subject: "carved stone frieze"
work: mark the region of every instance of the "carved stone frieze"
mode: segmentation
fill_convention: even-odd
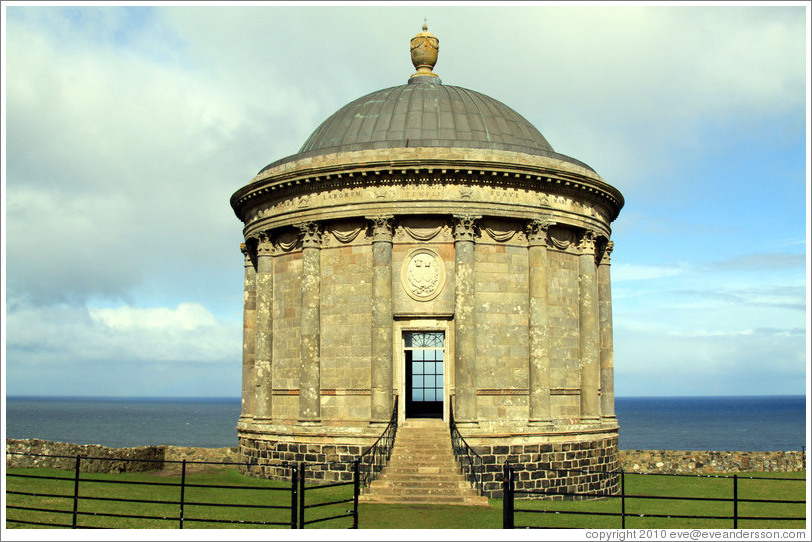
[[[276,248],[280,251],[285,252],[290,252],[298,248],[301,243],[301,236],[299,231],[290,229],[286,229],[278,233],[274,239]]]
[[[335,239],[342,244],[348,244],[353,242],[365,228],[365,224],[359,221],[343,221],[330,224],[326,229],[326,230],[330,232]],[[324,242],[328,239],[322,238]]]
[[[578,193],[573,187],[554,183],[540,192],[539,187],[528,182],[523,178],[492,176],[486,175],[479,177],[442,178],[433,183],[431,178],[396,178],[390,181],[372,176],[360,178],[348,186],[343,178],[327,182],[294,184],[263,193],[253,206],[246,209],[246,224],[307,209],[334,208],[338,205],[363,205],[371,202],[390,203],[399,207],[414,203],[449,204],[455,202],[474,202],[478,205],[505,207],[509,206],[515,210],[554,209],[608,222],[608,208],[605,204],[599,206],[595,195]]]
[[[551,248],[553,248],[564,251],[575,245],[576,241],[576,234],[572,229],[559,225],[549,226],[549,237]]]
[[[490,238],[499,243],[505,243],[514,239],[517,235],[521,236],[520,232],[521,228],[519,224],[513,221],[489,218],[480,221],[479,226],[481,230],[486,232]]]
[[[427,242],[436,238],[443,230],[446,226],[446,221],[441,218],[431,217],[410,217],[399,220],[400,229],[408,235],[408,239],[423,242]]]

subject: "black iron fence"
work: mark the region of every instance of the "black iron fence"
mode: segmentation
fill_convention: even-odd
[[[360,487],[359,459],[353,462],[353,481],[307,486],[305,482],[305,471],[316,464],[283,463],[290,476],[273,484],[255,478],[255,486],[249,483],[207,484],[190,482],[187,478],[187,466],[199,465],[242,466],[249,469],[258,465],[246,463],[133,459],[115,459],[124,462],[130,461],[180,465],[180,481],[145,481],[141,475],[138,479],[126,479],[82,472],[82,465],[91,461],[110,461],[111,457],[68,456],[7,452],[13,455],[74,460],[73,475],[51,475],[26,472],[7,472],[6,525],[76,528],[110,528],[98,519],[109,518],[117,522],[127,521],[126,526],[143,528],[144,524],[164,528],[184,528],[193,524],[211,527],[228,524],[241,526],[303,528],[308,525],[344,518],[352,518],[350,528],[358,528],[358,499]],[[352,486],[351,497],[336,498],[336,487]],[[25,479],[25,484],[9,484],[10,479]],[[335,511],[336,505],[342,505],[343,510]],[[117,506],[113,503],[125,503],[127,507]],[[114,504],[106,509],[101,503]],[[312,514],[313,509],[320,509],[319,514]]]
[[[449,406],[449,426],[451,435],[452,447],[454,455],[465,477],[478,491],[481,495],[484,489],[483,482],[483,477],[484,465],[481,456],[471,448],[459,432],[454,419],[452,402]]]
[[[720,520],[730,521],[733,529],[739,529],[739,522],[745,520],[768,521],[806,521],[805,516],[756,516],[741,514],[739,504],[746,503],[805,505],[807,500],[769,499],[744,498],[740,495],[739,484],[740,480],[799,482],[806,482],[805,478],[759,477],[732,475],[668,474],[660,473],[625,473],[622,469],[600,474],[620,477],[619,491],[615,494],[607,491],[593,492],[581,492],[563,491],[558,488],[535,490],[515,490],[516,474],[513,467],[506,463],[503,469],[503,529],[528,528],[559,528],[554,526],[517,525],[516,516],[521,513],[528,520],[530,516],[543,514],[614,517],[619,518],[620,528],[626,529],[628,518],[640,518]],[[731,480],[730,497],[711,497],[639,494],[628,493],[625,478],[629,476],[670,476],[674,477],[727,479]],[[721,515],[691,515],[675,513],[662,514],[642,512],[638,510],[630,511],[627,507],[627,502],[636,500],[661,501],[700,501],[708,503],[729,503],[729,514]],[[552,509],[546,509],[539,507],[516,507],[516,496],[532,499],[557,498],[618,500],[620,504],[620,511],[599,511]],[[587,471],[567,470],[568,473],[590,473]],[[522,500],[523,504],[535,501]]]
[[[398,396],[395,396],[393,410],[389,422],[381,435],[372,446],[361,455],[358,460],[358,471],[360,471],[360,483],[362,487],[368,487],[369,485],[386,465],[390,458],[398,427]]]

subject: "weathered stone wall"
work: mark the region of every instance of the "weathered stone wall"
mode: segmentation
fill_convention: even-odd
[[[115,448],[94,444],[84,445],[49,441],[38,439],[6,439],[6,468],[54,468],[68,470],[75,470],[75,456],[82,456],[80,463],[80,472],[139,472],[164,469],[173,466],[165,462],[184,461],[234,463],[240,461],[237,447],[225,448],[202,448],[169,446],[165,445]],[[63,457],[40,457],[42,456],[65,456]],[[20,454],[39,454],[37,455],[18,455]],[[84,459],[86,458],[104,458],[102,459]]]
[[[794,472],[806,470],[805,453],[800,451],[727,451],[621,450],[620,455],[620,466],[627,472],[658,473],[697,474],[724,473],[754,471],[773,472]]]
[[[241,461],[238,447],[214,448],[180,447],[176,446],[163,446],[164,450],[164,461],[181,461],[223,463],[236,463]],[[166,463],[164,466],[169,467]]]
[[[491,422],[509,419],[526,420],[528,415],[529,360],[529,339],[528,326],[529,302],[527,245],[519,223],[491,220],[481,225],[481,236],[477,240],[475,252],[475,307],[477,383],[477,418]]]
[[[370,406],[370,377],[372,286],[372,246],[362,231],[352,243],[340,245],[330,232],[325,235],[325,246],[321,251],[321,415],[323,420],[369,420],[371,415]],[[359,224],[359,228],[366,229],[364,224]]]
[[[6,439],[6,468],[17,467],[23,468],[40,467],[74,470],[76,455],[98,458],[111,458],[102,460],[80,460],[80,472],[137,472],[162,469],[165,451],[163,446],[145,446],[129,448],[111,448],[99,445],[82,445],[49,441],[37,439]],[[19,455],[11,452],[52,456],[67,456],[65,457],[46,457]]]
[[[574,420],[580,418],[579,319],[579,299],[578,260],[576,254],[550,249],[548,253],[549,271],[548,296],[549,306],[551,412],[553,420]],[[551,229],[551,238],[556,239],[555,235],[563,235],[563,230]]]
[[[273,320],[274,332],[273,355],[273,419],[297,420],[299,415],[300,361],[300,336],[302,291],[301,287],[302,259],[302,250],[295,250],[291,252],[280,252],[274,258],[274,302]]]

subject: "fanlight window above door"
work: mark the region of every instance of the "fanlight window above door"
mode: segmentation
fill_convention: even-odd
[[[422,332],[420,333],[407,333],[405,336],[405,348],[443,348],[444,344],[444,332]]]

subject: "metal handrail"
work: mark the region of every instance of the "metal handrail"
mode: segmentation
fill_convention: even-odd
[[[360,483],[362,487],[368,487],[369,485],[388,462],[390,458],[398,426],[398,396],[394,397],[394,406],[390,420],[383,432],[373,445],[362,454],[357,460],[359,465],[360,479]]]
[[[452,444],[452,448],[456,459],[466,479],[482,494],[484,490],[483,479],[484,464],[481,457],[465,440],[459,432],[453,414],[453,403],[449,403],[449,409],[450,429]]]

